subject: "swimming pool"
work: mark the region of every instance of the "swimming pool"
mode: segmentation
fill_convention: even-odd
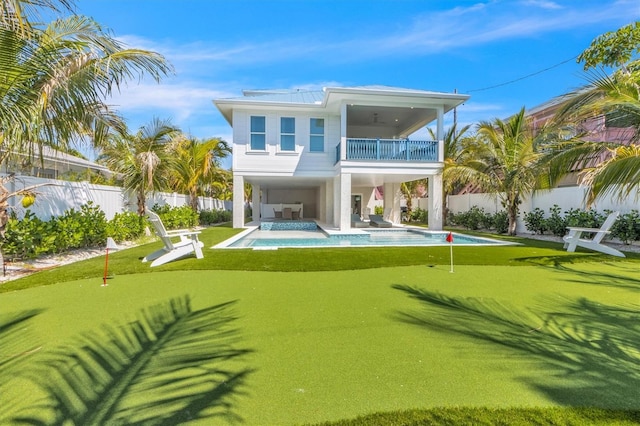
[[[402,228],[404,229],[372,229],[352,234],[335,234],[329,235],[322,231],[265,231],[255,230],[231,242],[227,245],[223,244],[215,247],[238,248],[269,249],[292,247],[306,248],[319,247],[356,247],[379,246],[435,246],[450,245],[446,241],[447,231],[432,231]],[[453,233],[453,245],[506,245],[511,243],[496,240]]]

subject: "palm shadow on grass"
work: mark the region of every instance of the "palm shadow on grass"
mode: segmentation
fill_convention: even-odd
[[[238,342],[237,330],[231,327],[235,318],[231,312],[233,301],[193,312],[189,298],[184,296],[142,311],[137,320],[118,327],[106,327],[78,337],[70,343],[44,353],[25,371],[17,373],[44,392],[45,398],[20,410],[9,420],[13,423],[43,424],[176,424],[187,420],[220,417],[231,423],[243,421],[234,408],[235,398],[240,395],[250,370],[241,366],[241,358],[251,351],[237,348]]]
[[[542,314],[515,309],[490,299],[451,297],[417,288],[404,285],[393,285],[395,289],[402,291],[423,304],[423,309],[415,312],[399,312],[396,317],[399,321],[447,333],[453,333],[511,349],[515,355],[527,354],[547,367],[541,375],[539,370],[529,372],[523,371],[520,377],[528,386],[541,392],[559,404],[568,406],[639,410],[640,406],[640,326],[636,307],[623,307],[601,304],[583,298],[562,300],[559,305],[557,299],[542,301],[541,306],[558,306],[556,310]]]
[[[552,267],[554,271],[567,275],[567,282],[592,285],[606,286],[614,288],[621,288],[627,290],[640,291],[640,279],[638,276],[638,270],[637,265],[623,265],[617,264],[617,268],[622,273],[615,273],[596,271],[586,271],[579,268],[573,268],[569,265],[565,264],[561,264]],[[622,272],[628,272],[627,276]]]
[[[3,377],[18,363],[22,362],[30,355],[34,353],[39,349],[37,345],[33,340],[30,332],[29,323],[30,319],[41,313],[41,310],[26,310],[0,316],[0,382],[4,383]]]

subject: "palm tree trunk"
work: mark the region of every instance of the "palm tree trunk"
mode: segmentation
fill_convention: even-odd
[[[145,206],[146,202],[146,198],[144,192],[139,192],[137,196],[137,211],[140,216],[144,216],[146,208]]]
[[[194,191],[193,191],[189,194],[190,200],[189,198],[190,203],[190,207],[194,210],[193,211],[197,213],[198,211],[198,197],[196,192]]]

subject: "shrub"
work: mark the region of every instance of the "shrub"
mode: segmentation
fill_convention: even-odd
[[[509,221],[507,212],[503,210],[504,211],[497,212],[493,217],[493,226],[497,233],[502,234],[507,233]]]
[[[152,210],[159,215],[163,223],[167,229],[190,228],[197,226],[199,223],[199,215],[190,207],[186,205],[178,207],[172,207],[168,205],[160,206],[156,205],[153,206]]]
[[[428,222],[428,211],[424,209],[418,208],[415,209],[411,211],[411,221],[414,221],[423,223],[427,224]]]
[[[107,222],[104,212],[90,202],[82,206],[79,210],[71,209],[66,211],[60,216],[46,222],[36,217],[31,211],[27,210],[22,220],[18,220],[15,214],[11,214],[6,230],[5,237],[2,243],[2,249],[6,257],[10,259],[25,259],[38,257],[39,255],[63,252],[71,249],[88,247],[100,245],[106,243],[106,232]]]
[[[466,212],[460,213],[456,219],[456,223],[468,229],[472,230],[476,230],[480,228],[480,226],[484,219],[485,214],[484,209],[477,206],[473,206]]]
[[[113,219],[107,223],[106,230],[106,235],[113,238],[117,242],[134,240],[143,235],[146,225],[146,220],[135,212],[123,212],[121,213],[116,213]]]
[[[52,219],[53,226],[56,230],[55,251],[59,252],[71,249],[88,247],[100,245],[106,243],[106,216],[102,210],[90,201],[78,210],[72,209],[65,211],[62,216]]]
[[[532,211],[524,214],[523,219],[525,223],[527,230],[535,234],[543,234],[547,229],[547,221],[544,217],[544,212],[541,208],[536,208]]]
[[[596,211],[592,210],[571,209],[565,213],[566,227],[582,227],[599,228],[605,219],[604,215]]]
[[[611,236],[620,240],[629,245],[631,241],[636,241],[640,240],[640,214],[637,210],[633,210],[629,213],[625,214],[619,216],[611,229]]]
[[[209,225],[217,223],[228,222],[232,220],[232,212],[224,210],[201,210],[199,213],[199,221],[201,225]]]
[[[553,235],[558,236],[565,236],[567,229],[566,231],[567,226],[576,226],[574,225],[568,225],[568,220],[560,215],[561,208],[557,205],[552,206],[550,209],[550,217],[546,221],[546,227]]]
[[[378,215],[382,215],[384,214],[384,210],[383,206],[375,206],[374,209],[374,214]]]
[[[481,216],[479,216],[480,228],[489,230],[494,228],[494,214],[487,212],[483,211]]]
[[[2,249],[5,256],[9,260],[34,258],[41,254],[53,252],[56,234],[55,230],[50,229],[52,224],[43,221],[37,217],[29,210],[27,210],[22,220],[17,219],[16,214],[12,212],[6,225],[5,233],[5,237],[2,242]]]

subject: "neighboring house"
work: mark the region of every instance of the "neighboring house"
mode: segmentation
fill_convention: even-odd
[[[619,127],[604,115],[597,115],[581,123],[564,136],[568,137],[574,137],[578,132],[585,134],[584,139],[596,142],[616,142],[626,144],[630,143],[634,133],[634,129],[630,127]],[[526,111],[527,118],[530,118],[534,131],[539,130],[546,124],[553,119],[555,115],[564,102],[568,101],[571,95],[568,94],[559,96]],[[574,187],[579,186],[580,173],[581,169],[577,169],[571,170],[558,182],[557,187]],[[481,191],[477,184],[471,182],[462,187],[455,195],[462,195],[467,194],[480,193]],[[604,160],[605,156],[593,157],[591,165],[595,165]]]
[[[274,218],[277,210],[288,204],[305,218],[312,218],[344,231],[350,230],[352,213],[366,215],[374,204],[376,187],[383,186],[385,218],[395,222],[400,221],[400,183],[428,177],[429,187],[429,223],[431,230],[442,228],[443,115],[466,101],[468,95],[379,86],[358,87],[328,87],[320,91],[285,90],[275,91],[245,91],[240,98],[213,100],[215,104],[233,129],[233,227],[244,227],[244,184],[252,185],[253,221]],[[411,135],[436,120],[438,141],[408,139]]]
[[[583,122],[576,128],[572,134],[567,134],[566,137],[575,136],[576,132],[585,133],[584,139],[596,142],[616,142],[626,144],[630,143],[635,129],[628,127],[622,127],[615,125],[615,120],[613,121],[604,115],[597,115]],[[562,95],[535,107],[527,111],[527,116],[531,119],[534,130],[540,129],[548,122],[553,119],[558,110],[564,102],[570,99],[570,95]],[[572,170],[559,182],[558,187],[575,186],[579,185],[579,174],[580,170]],[[606,158],[603,156],[592,160],[594,165],[602,161]]]
[[[113,173],[105,166],[59,151],[47,146],[42,146],[42,150],[41,155],[38,147],[34,147],[32,153],[22,152],[14,152],[2,166],[2,172],[52,179],[57,179],[66,173],[72,172],[80,174],[86,173],[88,170],[99,173],[106,177],[110,177]]]

